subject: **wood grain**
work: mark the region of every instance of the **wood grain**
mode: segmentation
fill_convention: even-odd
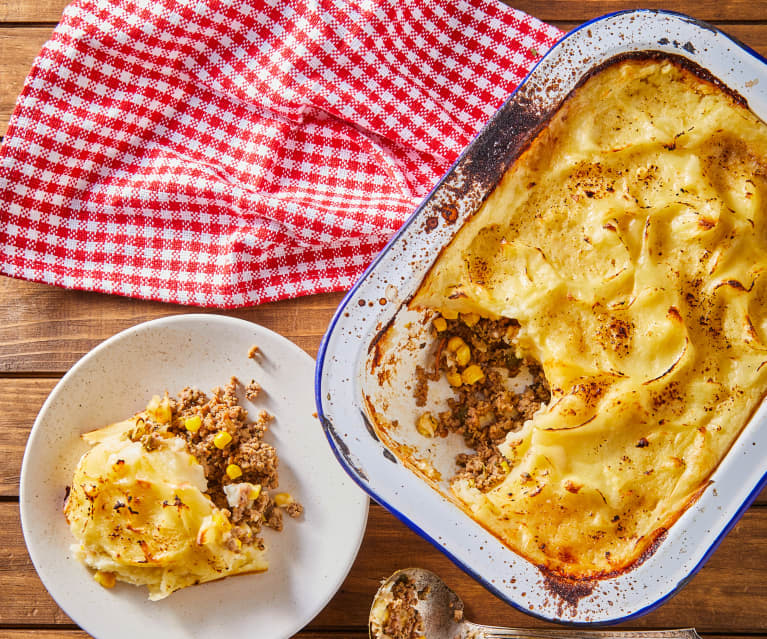
[[[730,0],[719,2],[715,0],[702,0],[698,2],[666,0],[657,0],[653,2],[636,2],[632,0],[583,0],[576,2],[569,0],[500,0],[506,4],[526,12],[544,21],[564,20],[581,22],[613,11],[642,8],[661,9],[685,12],[699,19],[713,22],[722,21],[756,21],[765,19],[765,11],[763,2],[746,0]],[[0,23],[55,22],[59,20],[64,8],[67,4],[66,0],[4,0],[0,5]]]
[[[667,0],[656,0],[652,2],[638,2],[634,0],[585,0],[577,2],[570,0],[500,0],[506,4],[548,22],[565,21],[583,22],[605,14],[623,10],[642,9],[661,9],[686,13],[700,20],[712,22],[735,21],[756,21],[765,19],[765,8],[763,2],[746,0],[732,0],[720,2],[716,0],[701,0],[696,2]]]
[[[24,448],[36,416],[45,399],[57,382],[59,378],[37,379],[0,379],[0,451],[0,457],[3,461],[0,467],[0,497],[17,497],[19,493],[19,478]]]
[[[24,81],[31,68],[33,61],[52,32],[53,26],[46,27],[0,27],[0,136],[4,136],[17,98],[23,86]],[[0,7],[4,6],[5,0],[1,0]]]
[[[659,609],[631,623],[631,627],[649,628],[695,626],[703,633],[767,633],[767,618],[764,614],[764,603],[767,599],[767,547],[764,537],[767,526],[767,508],[753,508],[748,511],[704,567],[679,594]],[[326,608],[309,626],[315,630],[339,628],[364,628],[370,603],[381,579],[403,566],[416,565],[438,572],[465,600],[467,618],[486,623],[538,627],[546,625],[506,605],[452,564],[448,558],[377,505],[372,505],[365,537],[356,562],[338,594]],[[46,591],[36,574],[27,555],[20,529],[16,503],[0,503],[0,546],[3,559],[0,563],[0,588],[5,602],[0,608],[0,625],[19,627],[23,626],[71,623]]]
[[[90,635],[80,630],[64,628],[60,629],[31,630],[17,629],[0,630],[0,639],[87,639]],[[296,635],[297,639],[368,639],[368,631],[330,630],[305,630]],[[719,635],[707,634],[705,639],[747,639],[751,636],[732,635]]]
[[[214,313],[221,312],[214,309],[201,309],[86,292],[66,290],[42,284],[35,284],[0,276],[0,300],[14,300],[14,304],[0,304],[0,374],[30,373],[60,373],[65,371],[96,344],[124,329],[150,319],[189,312]],[[272,303],[234,311],[227,311],[227,315],[249,320],[279,332],[314,357],[333,313],[343,297],[343,293],[334,293]]]

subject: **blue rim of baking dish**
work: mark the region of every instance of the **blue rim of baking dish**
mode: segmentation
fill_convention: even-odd
[[[561,620],[530,610],[512,599],[464,562],[409,518],[377,494],[366,480],[360,477],[356,469],[351,466],[331,434],[329,426],[333,424],[324,414],[322,400],[322,378],[329,341],[338,323],[349,303],[389,250],[418,218],[433,196],[463,160],[475,142],[482,134],[492,121],[492,116],[473,139],[366,269],[340,303],[321,341],[315,366],[315,401],[319,418],[328,441],[338,461],[353,480],[373,499],[414,532],[428,541],[460,568],[500,599],[523,613],[542,620],[572,627],[588,627],[614,625],[640,617],[656,609],[680,591],[704,565],[761,492],[767,485],[767,471],[762,477],[702,554],[699,560],[682,579],[653,602],[622,617],[594,622]],[[585,22],[565,34],[538,60],[525,77],[497,110],[503,109],[515,96],[537,69],[553,51],[574,34],[602,21],[628,14],[666,16],[673,17],[724,37],[767,67],[767,59],[749,46],[713,25],[680,12],[649,9],[638,9],[611,12]]]

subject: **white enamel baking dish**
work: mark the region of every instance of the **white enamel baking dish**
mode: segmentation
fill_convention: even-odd
[[[619,576],[573,587],[552,581],[534,565],[513,552],[451,502],[446,480],[452,475],[452,460],[462,445],[457,436],[438,441],[434,448],[414,430],[414,417],[418,412],[412,394],[415,365],[426,361],[428,334],[424,315],[408,310],[406,305],[439,252],[465,220],[479,206],[528,139],[588,71],[616,55],[646,50],[663,51],[690,59],[741,95],[756,114],[767,121],[767,60],[715,28],[683,15],[666,12],[642,10],[611,14],[584,24],[560,40],[543,58],[373,263],[341,304],[322,343],[317,361],[315,388],[319,415],[336,456],[353,479],[378,502],[433,544],[496,595],[521,610],[546,620],[577,624],[604,624],[625,621],[654,609],[680,589],[703,564],[767,482],[767,408],[762,405],[712,476],[712,482],[698,501],[685,512],[642,564]],[[439,472],[429,482],[401,463],[370,426],[372,409],[396,427],[389,430],[388,445],[414,446],[418,456]],[[391,327],[387,344],[378,343],[383,328]]]

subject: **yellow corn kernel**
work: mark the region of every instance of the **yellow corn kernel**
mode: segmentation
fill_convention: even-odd
[[[198,431],[201,426],[202,421],[198,415],[194,415],[185,419],[184,424],[187,431],[194,433]]]
[[[93,576],[95,581],[100,585],[105,588],[110,589],[115,586],[116,582],[115,574],[111,572],[107,572],[97,571]]]
[[[475,325],[479,322],[480,316],[476,313],[464,313],[466,314],[461,314],[461,318],[464,324],[471,327]]]
[[[485,378],[485,375],[481,368],[477,365],[470,365],[465,369],[461,375],[463,383],[470,385],[482,380]]]
[[[458,318],[458,312],[453,310],[447,309],[441,311],[441,316],[448,320],[454,320]]]
[[[242,476],[243,472],[240,466],[236,464],[232,463],[232,464],[227,465],[225,471],[228,477],[233,480],[238,478],[238,477]]]
[[[446,374],[446,376],[449,384],[454,387],[458,387],[462,385],[463,381],[461,374],[457,371]]]
[[[259,484],[255,484],[257,485],[252,485],[252,487],[249,494],[249,499],[252,500],[256,500],[260,495],[262,490],[262,486]]]
[[[230,530],[232,526],[227,516],[220,510],[216,509],[213,513],[212,518],[213,524],[217,527],[224,532],[226,532]]]
[[[447,330],[447,324],[446,320],[442,317],[438,317],[433,320],[433,325],[437,332],[441,332]]]
[[[232,440],[232,436],[228,432],[224,431],[220,431],[213,437],[213,442],[216,447],[220,449],[224,449]]]
[[[275,504],[279,507],[284,507],[290,504],[294,501],[292,496],[288,493],[279,493],[274,496],[274,500]]]
[[[500,465],[502,469],[505,473],[509,473],[510,469],[508,462],[504,459],[505,460],[502,460]]]
[[[433,437],[438,425],[431,413],[427,412],[422,414],[417,421],[416,426],[417,431],[424,437]]]
[[[456,352],[462,345],[466,345],[462,338],[458,336],[454,336],[449,339],[447,345],[447,349],[451,352]]]
[[[468,345],[464,344],[457,349],[456,354],[456,361],[459,366],[464,366],[468,365],[471,359],[471,351]]]

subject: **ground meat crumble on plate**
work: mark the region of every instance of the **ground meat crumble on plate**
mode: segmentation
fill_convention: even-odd
[[[146,448],[151,448],[153,439],[159,436],[158,430],[163,429],[186,440],[189,451],[203,467],[208,487],[206,493],[217,507],[226,512],[232,524],[231,541],[233,548],[239,544],[263,543],[258,534],[263,525],[279,531],[283,527],[282,516],[283,511],[291,517],[299,517],[304,508],[287,493],[271,494],[270,490],[278,487],[278,457],[275,448],[263,440],[273,416],[261,410],[254,421],[248,421],[247,411],[239,405],[237,390],[240,384],[234,376],[224,388],[215,388],[209,397],[199,390],[187,387],[175,398],[167,398],[171,413],[169,423],[163,425],[147,422],[139,425],[128,435],[135,440],[141,440]],[[254,381],[242,388],[248,399],[255,399],[261,388]]]

